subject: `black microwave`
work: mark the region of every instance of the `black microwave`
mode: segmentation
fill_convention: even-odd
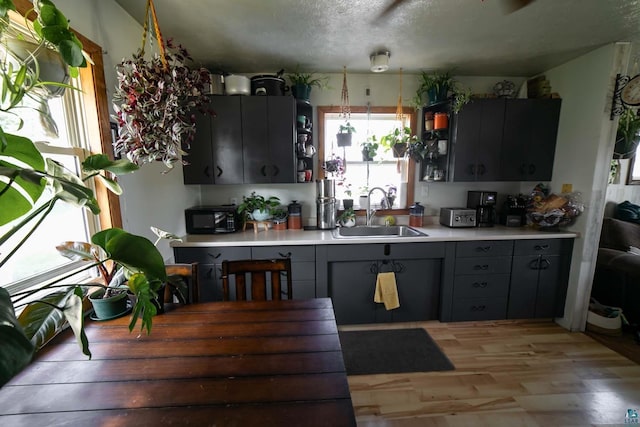
[[[188,234],[206,234],[229,233],[237,231],[241,225],[236,205],[223,205],[219,206],[197,206],[189,208],[185,210],[185,216],[186,230]]]

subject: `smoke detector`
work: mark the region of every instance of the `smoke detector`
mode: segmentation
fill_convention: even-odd
[[[371,67],[371,71],[377,73],[386,71],[389,67],[389,63],[390,53],[389,51],[379,51],[370,55]]]

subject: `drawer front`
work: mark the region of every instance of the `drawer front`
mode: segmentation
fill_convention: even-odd
[[[516,255],[528,255],[551,254],[557,254],[567,252],[572,249],[571,248],[572,239],[537,239],[533,240],[519,240],[515,242],[514,253]]]
[[[511,267],[511,257],[502,256],[504,257],[488,257],[466,258],[457,258],[455,262],[455,275],[476,275],[499,274],[506,274],[510,273]]]
[[[455,321],[489,320],[502,319],[506,319],[507,298],[474,298],[472,299],[457,299],[453,301],[452,320]]]
[[[292,263],[303,261],[308,261],[315,262],[315,246],[269,246],[265,247],[251,247],[252,258],[255,259],[291,258]]]
[[[292,281],[305,280],[315,280],[315,262],[296,262],[292,264]]]
[[[174,250],[174,256],[177,263],[186,263],[197,262],[205,264],[221,264],[224,259],[230,260],[249,259],[251,258],[251,249],[248,247],[219,247],[197,248],[190,248],[176,247]]]
[[[368,261],[388,259],[401,259],[444,258],[445,254],[445,243],[415,243],[361,244],[339,245],[327,245],[327,256],[329,261]]]
[[[492,256],[511,255],[513,252],[513,241],[509,240],[499,240],[497,241],[479,241],[459,242],[456,246],[456,257],[483,257]]]
[[[507,298],[509,289],[510,274],[501,274],[499,275],[483,275],[475,276],[471,275],[457,276],[454,281],[454,288],[453,297],[457,299],[460,298]]]

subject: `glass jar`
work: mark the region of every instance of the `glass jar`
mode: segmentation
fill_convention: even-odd
[[[302,224],[302,220],[301,213],[302,208],[301,204],[294,200],[288,206],[288,219],[287,223],[288,229],[301,229],[303,228]]]
[[[448,128],[448,117],[446,113],[435,113],[434,118],[434,128],[435,130]]]
[[[415,227],[423,227],[424,206],[421,205],[420,202],[415,202],[415,204],[410,207],[409,220],[409,225]]]

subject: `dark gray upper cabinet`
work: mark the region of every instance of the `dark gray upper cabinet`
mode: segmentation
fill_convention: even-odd
[[[295,165],[295,98],[288,96],[212,96],[209,108],[216,114],[212,115],[196,112],[196,135],[185,159],[190,163],[183,168],[184,184],[222,184],[267,183],[271,182],[286,183],[296,182]]]
[[[296,137],[295,128],[295,98],[288,96],[256,96],[242,98],[242,125],[244,169],[244,183],[291,183],[296,182],[296,161],[294,149]]]
[[[552,179],[553,164],[561,103],[561,99],[514,99],[506,101],[504,128],[501,157],[502,181],[548,181]]]
[[[466,105],[454,116],[453,143],[453,153],[450,170],[449,179],[455,182],[482,181],[497,181],[500,177],[500,153],[504,120],[505,100],[501,99],[474,99]]]
[[[190,163],[183,167],[184,184],[238,184],[243,182],[242,134],[241,123],[241,98],[229,96],[211,96],[211,103],[207,106],[214,114],[195,112],[196,118],[196,134],[189,150],[189,155],[184,158]]]

